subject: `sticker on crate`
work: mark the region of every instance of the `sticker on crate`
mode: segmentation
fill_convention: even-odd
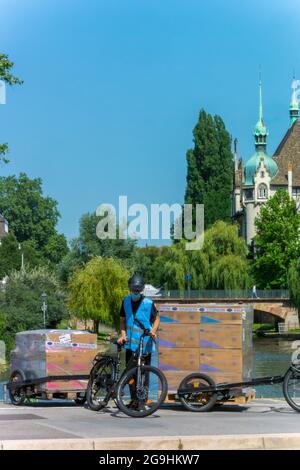
[[[71,335],[69,334],[66,334],[59,336],[59,342],[62,343],[70,343],[71,341]]]
[[[98,345],[94,344],[82,343],[64,343],[51,341],[47,341],[46,344],[47,347],[53,348],[57,347],[62,348],[77,348],[92,349],[96,349]]]
[[[238,313],[242,312],[240,307],[233,308],[229,307],[228,308],[212,306],[213,307],[197,307],[171,306],[163,305],[165,306],[160,306],[159,311],[162,312],[170,312],[174,311],[185,312],[217,312],[215,313],[221,312]]]

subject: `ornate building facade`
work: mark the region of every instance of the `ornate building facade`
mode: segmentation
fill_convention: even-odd
[[[267,155],[267,142],[268,132],[263,120],[262,93],[261,82],[259,88],[259,117],[254,130],[255,148],[255,152],[243,165],[243,161],[238,159],[237,138],[234,142],[234,176],[232,198],[232,217],[239,222],[241,234],[250,246],[255,235],[255,219],[259,213],[261,207],[278,189],[283,188],[287,190],[292,198],[296,201],[298,207],[300,207],[300,133],[299,106],[296,94],[296,85],[293,86],[293,91],[289,110],[290,116],[290,126],[277,148],[273,156]]]

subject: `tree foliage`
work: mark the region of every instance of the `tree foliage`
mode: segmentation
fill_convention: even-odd
[[[230,137],[220,116],[213,117],[202,109],[200,112],[198,121],[193,131],[194,141],[194,148],[187,151],[187,182],[185,196],[185,203],[194,204],[204,204],[205,218],[205,228],[209,227],[218,220],[230,221],[230,199],[232,187],[233,168]]]
[[[2,80],[9,85],[14,85],[18,84],[19,85],[23,83],[24,82],[12,74],[12,70],[14,65],[12,61],[10,61],[8,56],[5,54],[0,54],[0,80]],[[8,159],[4,156],[7,154],[8,150],[8,145],[6,144],[0,144],[0,161],[5,162],[3,163],[8,163]]]
[[[185,250],[185,242],[184,240],[171,246],[161,258],[162,274],[161,283],[169,289],[175,289],[184,290],[186,287],[185,275],[192,274],[191,289],[222,289],[226,290],[235,289],[243,289],[248,288],[251,283],[250,270],[249,262],[247,258],[247,248],[243,239],[238,236],[238,230],[237,226],[228,224],[222,221],[218,221],[209,229],[205,231],[203,248],[199,250],[189,251]]]
[[[111,324],[117,320],[121,302],[128,290],[127,284],[129,275],[120,262],[113,258],[95,257],[88,262],[83,268],[75,271],[69,283],[69,294],[68,305],[74,316],[81,319],[90,319],[94,321],[95,331],[98,332],[99,322]]]
[[[66,284],[76,268],[84,265],[94,257],[97,256],[115,258],[123,261],[125,266],[127,266],[130,270],[131,262],[131,257],[134,256],[136,244],[136,240],[119,238],[119,228],[116,226],[116,239],[98,239],[96,230],[100,217],[93,213],[87,213],[82,215],[79,224],[79,237],[74,239],[71,244],[70,252],[63,258],[58,267],[59,278]]]
[[[257,284],[260,288],[287,288],[288,270],[291,264],[294,260],[299,258],[300,252],[299,234],[300,224],[300,214],[298,214],[295,201],[290,198],[286,190],[278,190],[261,209],[259,214],[255,222],[257,233],[255,239],[255,246],[256,258],[254,264],[254,273]]]
[[[58,234],[55,228],[60,215],[57,207],[58,203],[49,196],[45,197],[42,191],[42,182],[40,178],[30,179],[25,173],[21,173],[19,177],[14,176],[0,177],[0,212],[8,221],[10,230],[19,242],[31,241],[34,245],[37,251],[47,260],[53,263],[57,263],[68,252],[66,240],[64,235]]]
[[[288,273],[288,284],[290,299],[292,303],[292,305],[296,308],[298,313],[299,321],[300,323],[300,260],[298,259],[291,263]]]
[[[11,273],[8,278],[5,287],[0,293],[0,317],[5,325],[5,335],[4,339],[12,343],[16,333],[20,331],[43,328],[43,314],[41,309],[42,303],[41,295],[44,291],[47,295],[47,303],[48,307],[46,317],[46,328],[55,328],[60,321],[67,316],[65,305],[65,295],[60,288],[59,283],[52,271],[45,267],[39,267],[32,270],[20,271],[16,271]]]
[[[42,258],[39,252],[37,251],[33,242],[29,240],[24,242],[20,245],[17,240],[13,233],[9,233],[8,235],[2,238],[0,248],[0,279],[1,279],[8,275],[12,270],[21,270],[22,259],[21,257],[23,252],[24,262],[24,266],[28,269],[35,267],[42,264]]]

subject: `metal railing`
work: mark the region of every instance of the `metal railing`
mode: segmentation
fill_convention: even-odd
[[[203,298],[208,299],[252,299],[255,301],[257,299],[289,299],[289,291],[284,289],[272,290],[256,290],[256,297],[253,293],[252,289],[244,290],[193,290],[189,291],[187,290],[183,291],[177,290],[161,290],[161,298],[199,299]]]

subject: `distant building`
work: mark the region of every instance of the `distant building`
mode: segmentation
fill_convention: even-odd
[[[300,207],[300,132],[299,107],[296,95],[296,87],[294,87],[289,111],[290,115],[290,126],[272,157],[268,156],[267,151],[267,140],[268,132],[263,120],[262,95],[262,88],[260,82],[259,89],[259,117],[254,130],[255,148],[255,152],[247,161],[245,166],[242,161],[238,162],[238,157],[237,138],[234,142],[234,176],[232,198],[232,217],[239,222],[241,234],[249,246],[255,235],[255,218],[259,214],[261,207],[278,189],[283,188],[287,190],[292,198],[296,201],[298,208]]]
[[[0,239],[7,235],[8,233],[8,223],[6,219],[0,214]]]

